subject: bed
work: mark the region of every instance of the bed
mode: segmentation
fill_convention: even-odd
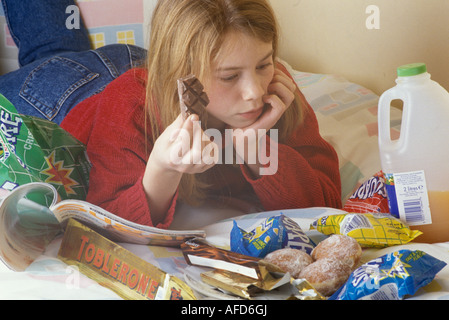
[[[318,117],[322,135],[335,147],[339,156],[343,187],[343,202],[362,183],[380,169],[379,158],[377,147],[376,110],[378,96],[362,86],[349,82],[340,76],[306,73],[297,71],[289,67],[296,81],[313,107]],[[74,267],[67,265],[56,257],[63,238],[57,237],[47,248],[45,252],[23,272],[13,272],[0,263],[0,299],[121,299],[116,293],[100,285],[81,273]],[[266,218],[282,214],[289,216],[301,226],[311,238],[317,242],[325,236],[309,229],[310,223],[322,215],[337,214],[343,211],[329,208],[311,208],[270,212],[255,212],[244,206],[228,208],[222,206],[218,207],[212,202],[200,208],[194,208],[183,205],[177,209],[172,229],[191,229],[200,228],[206,231],[208,241],[220,247],[229,247],[229,236],[234,219],[243,228],[249,230],[261,223]],[[166,272],[184,279],[185,270],[189,268],[180,250],[176,248],[119,243],[125,248]],[[436,280],[418,292],[412,299],[422,299],[449,298],[449,268],[445,268],[437,276]],[[407,248],[420,249],[449,263],[449,244],[445,243],[431,245],[418,243],[401,246]],[[387,249],[370,249],[364,251],[363,258],[365,261],[399,248],[395,246]]]
[[[369,89],[359,84],[349,81],[341,75],[298,71],[290,65],[288,61],[282,61],[288,68],[317,115],[322,136],[333,145],[339,156],[342,181],[342,197],[343,203],[364,182],[381,169],[378,148],[377,123],[377,105],[379,96]],[[44,253],[23,272],[13,272],[0,262],[0,299],[53,299],[57,300],[88,299],[119,300],[119,296],[81,273],[76,268],[67,265],[57,258],[61,237],[57,237],[47,248]],[[324,236],[314,231],[308,231],[310,223],[320,216],[342,212],[331,208],[312,208],[271,212],[259,212],[249,207],[217,208],[212,202],[196,210],[185,205],[178,207],[172,229],[188,229],[201,228],[205,230],[209,241],[219,246],[228,246],[230,232],[233,220],[237,220],[241,227],[249,229],[257,225],[265,218],[282,213],[287,215],[297,222],[313,239],[320,240]],[[125,2],[131,7],[145,10],[133,10],[129,16],[129,20],[123,19],[120,24],[113,24],[107,19],[113,19],[114,13],[108,14],[99,22],[93,19],[104,0],[95,1],[79,1],[92,35],[92,40],[95,45],[102,45],[120,40],[109,35],[128,37],[125,41],[144,46],[146,20],[140,15],[144,11],[151,10],[154,1],[133,0]],[[135,245],[121,243],[122,246],[166,272],[185,279],[185,272],[189,267],[179,249],[164,247]],[[449,299],[449,267],[445,267],[431,284],[419,290],[417,294],[409,299]],[[401,247],[423,250],[444,261],[449,263],[449,243],[428,244],[412,243]],[[14,69],[16,48],[11,44],[6,28],[2,34],[5,46],[0,58],[3,72]],[[363,260],[366,261],[399,248],[369,249],[364,251]],[[392,114],[392,132],[399,133],[400,111]],[[191,220],[192,215],[198,218]]]

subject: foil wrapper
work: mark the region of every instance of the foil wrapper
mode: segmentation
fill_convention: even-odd
[[[201,273],[201,279],[204,283],[241,298],[248,299],[256,299],[262,296],[269,299],[325,300],[326,298],[313,288],[311,284],[304,279],[293,279],[289,273],[283,272],[280,268],[262,259],[244,255],[227,250],[215,247],[203,239],[196,238],[186,241],[181,247],[184,255],[188,263],[196,266],[214,268],[212,270]]]

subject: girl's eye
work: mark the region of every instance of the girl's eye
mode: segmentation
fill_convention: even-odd
[[[237,79],[238,75],[239,74],[233,74],[233,75],[221,77],[221,80],[227,82],[233,81],[233,80]]]
[[[263,70],[273,65],[272,64],[271,62],[269,63],[267,63],[262,65],[256,68],[259,70]]]

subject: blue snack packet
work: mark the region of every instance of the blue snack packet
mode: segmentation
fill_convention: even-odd
[[[248,232],[239,227],[235,219],[230,237],[231,251],[249,256],[260,258],[264,257],[269,253],[282,248],[288,247],[305,251],[306,253],[310,254],[316,244],[306,235],[295,221],[283,214],[268,218],[253,230]]]
[[[418,289],[430,283],[434,278],[436,274],[446,266],[446,263],[420,250],[413,251],[409,250],[399,250],[370,261],[357,269],[351,274],[347,282],[328,299],[331,300],[398,300],[402,299],[407,295],[414,295]]]

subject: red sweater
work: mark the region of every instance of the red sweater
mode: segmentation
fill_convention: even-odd
[[[142,182],[149,153],[152,149],[151,132],[149,125],[145,131],[144,109],[146,70],[140,69],[132,69],[115,80],[100,93],[76,105],[60,125],[85,144],[92,167],[90,174],[89,191],[86,200],[131,221],[146,225],[152,225],[151,215]],[[306,103],[308,110],[304,123],[290,138],[286,144],[279,144],[278,150],[279,156],[277,174],[267,175],[255,180],[251,176],[244,165],[227,169],[231,174],[226,173],[223,187],[229,190],[237,190],[236,195],[243,190],[250,190],[255,193],[266,211],[319,206],[341,207],[341,188],[337,155],[332,147],[320,137],[316,117],[309,105]],[[156,227],[167,228],[173,219],[177,198],[176,194],[163,222]]]

